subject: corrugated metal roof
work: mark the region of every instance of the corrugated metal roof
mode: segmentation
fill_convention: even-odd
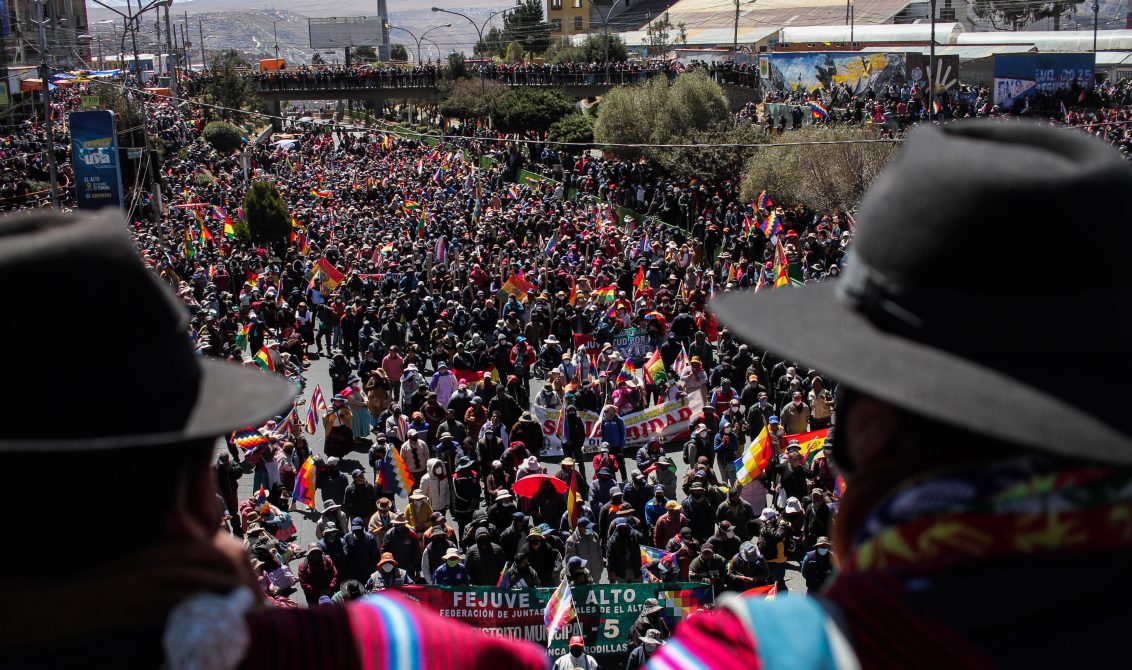
[[[960,61],[974,60],[993,56],[998,54],[1019,53],[1028,53],[1036,50],[1032,44],[1012,44],[1010,45],[981,45],[969,46],[941,45],[936,47],[935,52],[937,56],[945,56],[954,55],[959,57]],[[874,46],[861,49],[861,51],[868,52],[903,51],[910,52],[917,52],[927,55],[931,51],[925,47],[897,47]]]
[[[740,25],[775,26],[793,26],[830,25],[844,20],[846,13],[846,0],[759,0],[753,3],[746,0],[740,0]],[[688,30],[733,25],[735,13],[735,2],[731,0],[681,0],[667,10],[673,24],[684,23]],[[862,23],[886,23],[910,4],[912,0],[855,0],[855,17]]]
[[[854,42],[929,42],[931,35],[931,23],[923,24],[902,24],[856,25],[852,27],[845,25],[804,26],[784,27],[781,41],[785,43],[811,43],[836,42],[849,43],[851,31]],[[936,23],[936,44],[953,44],[956,36],[963,32],[961,23]]]
[[[1030,43],[1036,46],[1040,52],[1088,52],[1093,50],[1093,30],[1081,30],[1079,31],[1038,31],[979,33],[966,33],[958,35],[954,43],[962,45],[995,43],[1006,44]],[[1097,32],[1097,51],[1132,51],[1132,30],[1102,30]]]
[[[1101,66],[1111,67],[1122,65],[1132,65],[1132,53],[1115,51],[1100,51],[1096,53],[1096,65]]]

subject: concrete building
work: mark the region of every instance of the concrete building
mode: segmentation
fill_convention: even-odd
[[[591,17],[591,0],[546,0],[546,13],[552,39],[588,33],[594,24]]]
[[[80,67],[90,59],[90,48],[86,0],[46,0],[43,6],[44,26],[47,48],[45,53],[41,51],[38,21],[39,11],[39,2],[32,0],[0,0],[0,11],[5,11],[6,15],[0,18],[0,35],[3,39],[3,61],[0,66],[38,64],[45,59],[54,67],[61,69]]]

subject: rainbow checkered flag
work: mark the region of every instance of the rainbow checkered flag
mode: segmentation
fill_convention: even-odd
[[[320,386],[316,385],[311,397],[310,406],[320,412],[327,412],[327,406],[322,392]]]
[[[293,406],[291,412],[289,412],[281,423],[277,425],[276,432],[283,434],[291,434],[294,429],[294,419],[296,412],[295,408]]]
[[[662,608],[662,615],[669,624],[675,624],[703,606],[706,593],[704,588],[697,589],[681,589],[657,592],[657,599]]]
[[[302,465],[297,474],[293,494],[293,500],[300,502],[313,509],[315,502],[316,476],[316,470],[313,459],[309,456]]]
[[[268,438],[263,435],[254,427],[246,427],[233,432],[230,439],[232,443],[241,448],[247,450],[267,444]]]
[[[309,435],[314,435],[316,430],[317,420],[316,412],[314,406],[309,406],[304,424],[304,428]]]
[[[563,580],[550,597],[544,616],[544,623],[547,629],[547,646],[550,647],[557,632],[577,618],[574,607],[572,594],[567,579]]]
[[[379,464],[376,475],[376,485],[382,490],[393,491],[394,495],[403,495],[407,497],[410,493],[415,482],[406,465],[395,447],[390,447],[386,452],[386,458]]]
[[[658,561],[662,560],[671,553],[657,548],[641,545],[640,547],[641,561],[641,565],[644,566],[654,561]]]

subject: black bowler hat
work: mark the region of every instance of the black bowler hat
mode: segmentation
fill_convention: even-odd
[[[23,326],[0,328],[0,351],[37,358],[17,377],[0,386],[0,405],[12,419],[0,425],[0,452],[88,451],[168,444],[216,436],[269,419],[292,405],[295,388],[280,377],[198,356],[187,334],[188,313],[184,305],[142,263],[119,213],[69,214],[40,213],[0,218],[0,286],[5,286],[4,308],[9,317],[23,320]],[[83,397],[67,405],[67,420],[60,421],[57,404],[44,399],[57,397],[61,385]]]
[[[1098,398],[1092,384],[1070,384],[1051,368],[1059,357],[1071,357],[1074,369],[1100,371],[1115,379],[1126,379],[1132,369],[1126,347],[1132,339],[1132,317],[1125,308],[1132,286],[1125,262],[1132,238],[1128,215],[1132,170],[1110,147],[1080,132],[1028,124],[967,122],[916,130],[863,199],[855,242],[840,281],[752,294],[726,294],[712,301],[713,312],[736,333],[777,353],[819,368],[847,386],[912,412],[977,433],[1048,452],[1119,464],[1132,464],[1132,418],[1126,394]],[[1087,254],[1069,243],[1084,229],[1094,241]]]

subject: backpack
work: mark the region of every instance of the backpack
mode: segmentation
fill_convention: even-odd
[[[481,490],[478,478],[471,476],[459,476],[454,481],[454,492],[457,499],[462,503],[459,507],[465,507],[464,503],[466,503],[469,511],[474,508],[474,504],[477,503]]]

